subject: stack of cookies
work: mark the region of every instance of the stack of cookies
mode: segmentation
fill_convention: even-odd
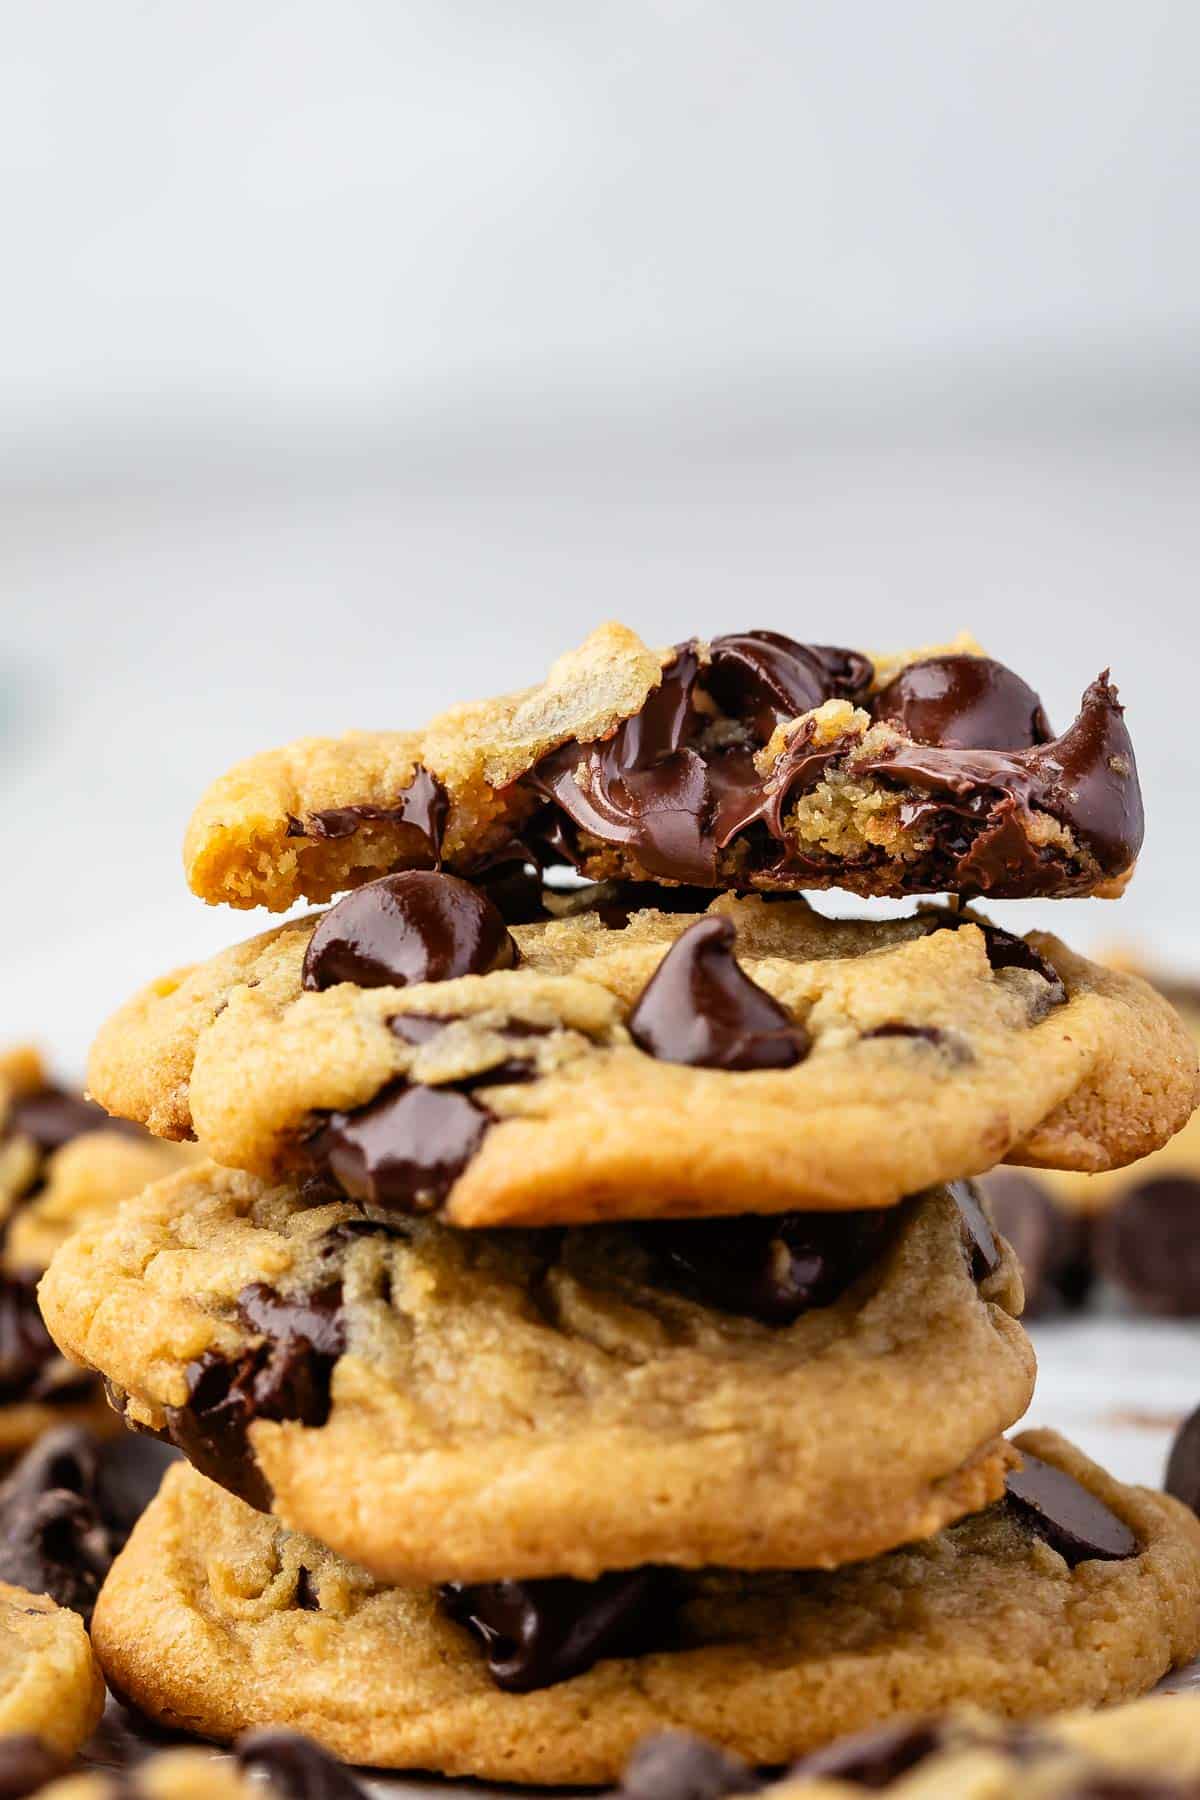
[[[1184,1123],[1196,1100],[1196,1053],[1176,1014],[1136,977],[1095,967],[1046,935],[1013,936],[962,905],[967,898],[1118,894],[1136,861],[1142,822],[1134,757],[1114,689],[1097,680],[1061,737],[1024,681],[970,644],[879,659],[754,631],[659,652],[610,625],[524,693],[454,708],[425,730],[307,740],[242,764],[203,799],[186,838],[188,879],[206,901],[286,910],[302,899],[336,903],[153,983],[100,1032],[89,1086],[110,1111],[210,1153],[61,1248],[40,1288],[45,1318],[64,1353],[98,1370],[127,1422],[184,1450],[100,1592],[93,1641],[111,1682],[154,1718],[221,1741],[262,1723],[295,1725],[350,1761],[551,1784],[611,1781],[643,1733],[684,1724],[753,1763],[781,1764],[846,1731],[967,1700],[1018,1717],[1140,1693],[1200,1648],[1200,1526],[1178,1502],[1120,1485],[1053,1433],[1004,1437],[1028,1406],[1035,1378],[1017,1266],[971,1181],[999,1161],[1102,1171],[1152,1151]],[[873,896],[951,894],[900,919],[835,919],[799,895],[834,886]]]

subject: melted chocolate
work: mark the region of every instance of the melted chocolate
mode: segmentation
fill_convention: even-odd
[[[979,1284],[1000,1268],[1001,1254],[992,1229],[973,1183],[965,1180],[949,1183],[949,1191],[960,1210],[973,1278]]]
[[[967,655],[947,655],[910,664],[899,672],[876,696],[871,708],[874,719],[891,723],[917,743],[956,749],[1025,750],[1046,742],[1053,736],[1038,696],[1017,674],[993,659]]]
[[[856,652],[834,647],[802,644],[776,632],[760,630],[718,637],[710,644],[710,663],[704,674],[704,688],[728,717],[744,722],[760,743],[766,744],[778,725],[820,706],[830,698],[846,698],[857,704],[864,698],[874,675],[871,660]]]
[[[481,1144],[492,1117],[472,1096],[455,1088],[412,1085],[402,1080],[390,1084],[368,1105],[351,1112],[334,1112],[305,1142],[304,1151],[317,1171],[332,1178],[345,1193],[362,1204],[405,1213],[428,1212],[440,1205]]]
[[[895,1208],[874,1211],[840,1212],[802,1212],[643,1224],[638,1235],[653,1259],[656,1280],[718,1310],[750,1318],[772,1327],[788,1326],[810,1309],[829,1305],[879,1257],[894,1232]]]
[[[329,841],[350,838],[366,823],[379,823],[410,826],[424,838],[428,856],[434,864],[439,863],[449,809],[449,798],[441,782],[422,766],[418,766],[410,784],[390,808],[366,803],[321,810],[308,815],[303,821],[288,816],[287,836]]]
[[[1063,1557],[1071,1568],[1086,1560],[1125,1560],[1137,1555],[1139,1546],[1134,1534],[1108,1507],[1069,1474],[1023,1451],[1023,1466],[1006,1477],[1007,1505],[1019,1515],[1025,1524]]]
[[[352,891],[322,916],[309,942],[303,964],[303,987],[321,990],[343,981],[363,987],[403,986],[514,967],[519,954],[498,909],[483,892],[457,877],[430,871],[409,871],[384,877]]]
[[[1132,1184],[1112,1207],[1094,1223],[1094,1244],[1097,1263],[1110,1281],[1145,1310],[1167,1316],[1184,1317],[1200,1315],[1200,1181],[1196,1176],[1182,1172],[1157,1176]]]
[[[622,1775],[620,1793],[624,1800],[725,1800],[726,1796],[755,1793],[765,1784],[755,1771],[740,1759],[685,1731],[667,1731],[645,1739],[637,1746]]]
[[[536,1581],[503,1581],[479,1585],[446,1584],[438,1591],[447,1614],[471,1633],[485,1650],[489,1673],[498,1688],[519,1693],[550,1686],[577,1676],[603,1658],[636,1656],[669,1646],[674,1636],[678,1590],[674,1572],[650,1566],[601,1576],[592,1583],[560,1577]]]
[[[268,1779],[270,1794],[281,1796],[281,1800],[366,1800],[365,1791],[344,1766],[307,1738],[283,1729],[267,1728],[245,1733],[235,1744],[235,1755],[242,1768],[259,1772]]]
[[[334,1282],[309,1295],[285,1296],[258,1282],[239,1295],[238,1310],[248,1328],[271,1335],[233,1357],[211,1350],[188,1367],[189,1398],[185,1406],[166,1409],[167,1435],[200,1471],[261,1510],[270,1510],[271,1491],[255,1462],[247,1433],[255,1420],[292,1421],[311,1427],[322,1427],[329,1417],[332,1370],[346,1343],[340,1282]]]
[[[792,1020],[786,1009],[741,970],[732,953],[737,932],[731,920],[721,915],[709,915],[688,928],[666,954],[637,1001],[627,1025],[634,1040],[647,1053],[661,1060],[694,1066],[743,1071],[787,1068],[803,1060],[809,1049],[808,1033]]]

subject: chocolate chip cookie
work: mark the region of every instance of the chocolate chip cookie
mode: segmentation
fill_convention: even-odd
[[[665,1726],[699,1730],[753,1764],[783,1764],[853,1730],[974,1700],[1009,1718],[1039,1717],[1060,1707],[1101,1704],[1141,1693],[1200,1648],[1200,1524],[1171,1498],[1118,1484],[1051,1432],[1020,1437],[1025,1464],[1013,1496],[913,1547],[833,1572],[743,1574],[645,1569],[591,1584],[499,1582],[483,1589],[388,1588],[182,1467],[172,1471],[107,1579],[94,1619],[96,1649],[112,1680],[154,1718],[224,1740],[262,1719],[300,1728],[349,1761],[535,1783],[596,1783],[616,1779],[640,1738]]]
[[[352,733],[341,739],[307,739],[242,763],[216,783],[202,800],[186,835],[185,861],[192,888],[208,901],[285,910],[301,897],[320,901],[391,869],[442,866],[470,874],[514,856],[573,866],[586,874],[739,889],[844,888],[870,895],[949,892],[1009,897],[1118,892],[1141,848],[1143,817],[1135,760],[1117,696],[1105,673],[1087,688],[1074,723],[1055,736],[1036,694],[1017,673],[982,655],[972,643],[882,658],[754,630],[654,651],[621,625],[609,624],[556,663],[541,687],[448,710],[422,732]]]
[[[111,1415],[94,1380],[59,1357],[44,1327],[36,1303],[36,1284],[56,1248],[79,1223],[113,1213],[122,1200],[192,1159],[192,1150],[159,1142],[127,1121],[111,1119],[99,1106],[53,1083],[35,1049],[20,1048],[0,1053],[0,1458],[15,1454],[55,1424],[78,1422],[111,1431]]]
[[[834,1565],[928,1533],[999,1494],[1008,1453],[996,1439],[1029,1405],[1034,1374],[1011,1257],[966,1187],[934,1191],[888,1211],[540,1231],[459,1232],[426,1219],[374,1224],[345,1202],[314,1206],[296,1191],[209,1165],[158,1184],[110,1225],[81,1232],[59,1252],[40,1290],[46,1319],[63,1349],[103,1373],[133,1423],[167,1434],[206,1473],[392,1581],[596,1574],[641,1563],[759,1567]]]
[[[74,1612],[59,1607],[49,1598],[0,1581],[0,1743],[8,1735],[35,1738],[50,1751],[66,1755],[75,1751],[95,1726],[104,1707],[104,1685],[82,1621]]]
[[[219,1161],[267,1176],[318,1176],[383,1216],[435,1210],[457,1225],[580,1223],[603,1218],[879,1206],[931,1184],[980,1172],[1000,1160],[1105,1168],[1143,1153],[1183,1123],[1196,1099],[1196,1050],[1173,1010],[1138,979],[1093,966],[1041,933],[1021,939],[979,920],[937,910],[887,922],[828,920],[799,899],[717,898],[703,913],[646,903],[646,890],[590,889],[535,923],[507,925],[485,891],[446,874],[410,871],[355,890],[327,913],[288,924],[144,990],[99,1033],[88,1078],[105,1105],[174,1137],[196,1131]]]

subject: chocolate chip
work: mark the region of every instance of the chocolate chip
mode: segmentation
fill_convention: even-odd
[[[315,1612],[320,1610],[320,1604],[313,1578],[309,1570],[302,1565],[298,1572],[294,1600],[295,1606],[301,1610]]]
[[[939,1722],[917,1720],[877,1726],[842,1738],[800,1760],[788,1772],[788,1780],[838,1780],[872,1790],[882,1790],[941,1748],[945,1739]]]
[[[999,1233],[1010,1243],[1021,1267],[1025,1293],[1025,1317],[1036,1317],[1083,1306],[1092,1285],[1094,1276],[1087,1219],[1066,1214],[1037,1179],[1016,1169],[994,1170],[981,1182]]]
[[[948,1190],[958,1206],[961,1215],[973,1278],[979,1284],[1000,1268],[1001,1252],[973,1182],[963,1180],[950,1183]]]
[[[656,1280],[712,1307],[775,1327],[787,1326],[809,1310],[830,1304],[879,1257],[894,1231],[896,1208],[873,1211],[841,1212],[792,1212],[775,1215],[742,1215],[731,1218],[647,1223],[638,1228],[638,1236],[652,1257]]]
[[[333,1283],[310,1295],[283,1296],[261,1284],[252,1284],[239,1295],[239,1313],[251,1329],[267,1332],[266,1340],[230,1357],[211,1350],[188,1366],[189,1398],[185,1406],[166,1408],[168,1436],[201,1472],[261,1510],[270,1510],[271,1490],[255,1463],[248,1433],[255,1420],[292,1421],[317,1429],[328,1421],[332,1372],[346,1342],[340,1284]]]
[[[710,644],[710,664],[703,677],[705,688],[728,717],[744,722],[764,745],[778,725],[820,706],[830,698],[847,698],[857,702],[864,697],[874,674],[872,662],[857,652],[834,647],[802,644],[773,631],[758,630],[718,637]]]
[[[1133,1184],[1094,1226],[1095,1259],[1104,1274],[1125,1294],[1146,1310],[1163,1315],[1184,1317],[1200,1313],[1200,1179],[1183,1173],[1158,1176]]]
[[[447,1583],[438,1590],[446,1613],[475,1637],[486,1653],[489,1673],[497,1686],[508,1692],[525,1692],[567,1681],[606,1657],[635,1656],[669,1646],[675,1632],[678,1590],[674,1572],[650,1566],[601,1576],[592,1583],[560,1577],[530,1582],[508,1581],[471,1585]]]
[[[42,1787],[66,1774],[69,1761],[33,1735],[22,1733],[0,1736],[0,1800],[22,1800]]]
[[[76,1094],[50,1084],[32,1092],[17,1095],[10,1104],[4,1122],[4,1135],[29,1137],[43,1155],[50,1155],[79,1136],[102,1129],[129,1129],[128,1122],[112,1120],[102,1107]]]
[[[413,1086],[402,1080],[387,1086],[373,1102],[355,1111],[330,1114],[324,1124],[306,1140],[305,1151],[319,1172],[330,1175],[352,1199],[387,1210],[412,1213],[434,1210],[444,1199],[481,1144],[491,1119],[485,1109],[467,1094],[451,1087]]]
[[[387,876],[358,888],[334,905],[320,920],[308,944],[303,965],[303,986],[318,991],[341,982],[351,982],[365,988],[441,981],[515,966],[519,955],[499,910],[483,892],[457,877],[430,871],[411,871]]]
[[[1088,1489],[1065,1472],[1023,1450],[1023,1466],[1006,1477],[1007,1504],[1042,1539],[1063,1557],[1071,1568],[1087,1560],[1125,1560],[1138,1554],[1138,1541],[1126,1525]]]
[[[37,1302],[37,1287],[41,1276],[35,1271],[4,1271],[0,1273],[0,1403],[10,1404],[23,1400],[42,1400],[49,1404],[67,1403],[80,1391],[82,1383],[90,1390],[94,1379],[66,1362],[60,1355],[43,1322]]]
[[[365,824],[377,823],[410,826],[424,838],[427,855],[434,863],[439,862],[449,810],[449,798],[442,783],[422,766],[418,766],[410,783],[392,806],[358,804],[313,812],[302,822],[290,816],[286,835],[330,841],[352,837]]]
[[[947,654],[906,665],[875,697],[871,709],[875,719],[893,724],[918,743],[966,749],[1023,750],[1045,742],[1053,736],[1038,696],[1017,674],[992,658]]]
[[[287,1800],[366,1800],[365,1791],[344,1766],[307,1738],[285,1730],[268,1728],[247,1733],[238,1738],[234,1747],[237,1760],[242,1768],[257,1771],[267,1777],[271,1791]]]
[[[646,1738],[637,1746],[624,1771],[619,1792],[624,1800],[725,1800],[725,1796],[755,1793],[765,1785],[757,1773],[739,1758],[698,1737],[683,1731],[668,1731]]]
[[[786,1009],[741,970],[732,952],[737,932],[730,918],[710,914],[687,929],[666,954],[637,1001],[627,1025],[634,1040],[647,1053],[661,1060],[695,1066],[743,1071],[787,1068],[803,1060],[810,1048],[807,1032],[793,1021]]]
[[[1170,1450],[1164,1481],[1165,1490],[1200,1515],[1200,1406],[1179,1427]]]
[[[972,925],[983,935],[989,965],[995,973],[1008,968],[1024,969],[1039,975],[1047,985],[1046,1007],[1065,1004],[1068,997],[1063,980],[1049,960],[1025,939],[970,913],[929,912],[922,915],[931,932],[943,929],[955,930]]]

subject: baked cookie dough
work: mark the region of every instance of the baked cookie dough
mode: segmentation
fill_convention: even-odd
[[[55,1425],[80,1423],[111,1432],[112,1416],[95,1381],[60,1358],[46,1332],[36,1305],[36,1282],[59,1244],[82,1222],[113,1214],[120,1202],[194,1158],[191,1149],[159,1142],[127,1121],[110,1119],[99,1106],[52,1082],[36,1049],[25,1047],[0,1052],[0,1459],[13,1456]]]
[[[647,1562],[763,1567],[833,1565],[924,1535],[999,1494],[1010,1453],[997,1437],[1026,1410],[1035,1377],[1012,1259],[966,1191],[935,1190],[890,1213],[535,1232],[461,1233],[422,1219],[374,1227],[345,1202],[312,1207],[295,1191],[210,1165],[158,1184],[108,1226],[80,1233],[58,1254],[41,1288],[45,1318],[63,1350],[101,1372],[132,1423],[167,1434],[206,1473],[393,1582],[596,1574]]]
[[[310,738],[239,764],[205,794],[186,833],[185,864],[192,889],[208,901],[285,910],[302,897],[319,901],[395,868],[443,866],[468,873],[515,854],[574,866],[587,874],[745,889],[842,887],[865,894],[954,892],[1008,897],[1119,892],[1138,855],[1144,822],[1136,766],[1116,693],[1104,674],[1087,689],[1073,725],[1055,737],[1036,695],[1018,675],[981,654],[972,642],[878,658],[754,630],[652,651],[624,626],[609,623],[556,663],[541,687],[451,708],[422,732],[355,732],[338,739]]]
[[[151,1717],[223,1742],[264,1719],[303,1731],[348,1761],[543,1784],[612,1782],[644,1735],[669,1727],[697,1730],[753,1764],[782,1765],[846,1733],[893,1718],[943,1710],[969,1698],[1008,1718],[1037,1717],[1060,1708],[1106,1703],[1140,1694],[1200,1648],[1200,1524],[1171,1498],[1118,1484],[1052,1432],[1034,1432],[1016,1443],[1068,1488],[1043,1516],[1008,1499],[916,1546],[834,1572],[739,1574],[713,1570],[671,1577],[665,1606],[596,1628],[624,1641],[615,1655],[593,1636],[591,1665],[566,1673],[563,1656],[581,1662],[569,1622],[613,1600],[609,1587],[583,1597],[557,1584],[510,1584],[493,1598],[527,1628],[521,1645],[494,1638],[489,1658],[462,1617],[464,1597],[415,1588],[388,1588],[182,1467],[172,1471],[110,1574],[97,1607],[93,1639],[109,1677]],[[1062,1514],[1080,1506],[1077,1481],[1100,1545],[1061,1534]],[[486,1611],[487,1596],[464,1603]]]
[[[104,1707],[104,1684],[81,1619],[46,1597],[0,1581],[0,1743],[7,1736],[35,1737],[50,1751],[66,1755],[74,1752],[94,1728]]]
[[[88,1080],[106,1106],[168,1136],[199,1135],[218,1161],[270,1177],[319,1174],[382,1213],[436,1210],[456,1226],[579,1223],[606,1218],[880,1206],[932,1184],[981,1172],[1000,1160],[1098,1169],[1126,1161],[1160,1143],[1190,1115],[1196,1096],[1196,1049],[1173,1010],[1137,978],[1096,967],[1041,933],[1023,939],[943,910],[882,922],[825,919],[802,900],[720,897],[703,913],[643,905],[647,891],[595,890],[557,906],[566,915],[508,928],[485,893],[451,876],[410,872],[358,889],[325,914],[288,924],[144,990],[103,1028],[92,1053]]]

